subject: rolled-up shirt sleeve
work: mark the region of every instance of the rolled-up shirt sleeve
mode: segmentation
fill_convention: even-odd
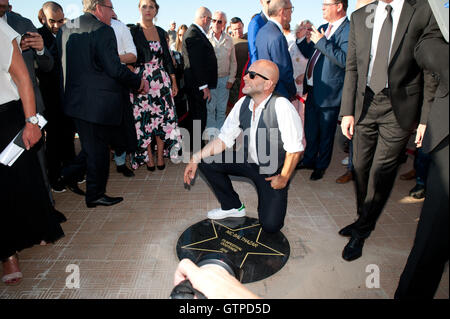
[[[304,147],[302,142],[304,133],[303,125],[300,117],[298,113],[295,109],[293,105],[285,98],[278,98],[275,108],[276,110],[279,128],[281,135],[284,150],[289,153],[296,153],[304,151]]]
[[[237,138],[238,138],[242,131],[240,127],[240,122],[239,117],[242,104],[245,99],[245,96],[237,102],[225,121],[222,127],[218,138],[223,141],[227,148],[233,147]]]

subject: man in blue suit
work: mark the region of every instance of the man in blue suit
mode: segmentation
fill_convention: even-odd
[[[280,73],[280,78],[275,91],[289,100],[295,99],[296,93],[296,89],[293,72],[293,66],[286,39],[282,31],[284,26],[290,25],[293,8],[292,4],[290,0],[271,0],[268,8],[269,21],[260,30],[256,38],[256,46],[258,58],[268,60],[273,62],[278,66]]]
[[[250,63],[249,61],[248,66],[252,65],[252,64],[258,60],[258,56],[256,46],[255,44],[257,35],[262,27],[268,22],[268,8],[270,1],[266,0],[260,0],[263,9],[261,13],[256,15],[251,21],[248,27],[248,42],[250,58]]]
[[[304,157],[297,169],[315,169],[310,180],[321,180],[331,161],[341,102],[345,73],[348,39],[350,24],[346,14],[348,6],[348,0],[323,0],[323,17],[329,23],[318,27],[320,29],[311,31],[311,43],[304,40],[297,44],[303,55],[309,59],[305,75],[305,93],[308,93],[305,110],[305,134],[307,145]]]

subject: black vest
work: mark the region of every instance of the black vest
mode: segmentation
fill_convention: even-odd
[[[261,174],[272,175],[276,174],[283,166],[285,160],[286,152],[284,149],[276,113],[275,105],[276,99],[282,97],[279,95],[274,93],[266,104],[262,112],[258,125],[256,137],[256,148]],[[241,106],[239,119],[240,121],[240,127],[243,131],[244,157],[245,162],[251,162],[248,152],[251,124],[253,114],[249,107],[251,100],[251,98],[247,96]]]

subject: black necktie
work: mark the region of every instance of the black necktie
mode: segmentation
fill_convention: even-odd
[[[379,93],[385,88],[388,81],[388,71],[389,57],[391,45],[393,25],[392,11],[392,7],[388,4],[386,7],[387,12],[387,16],[384,22],[380,33],[375,61],[373,66],[371,78],[370,83],[370,87],[375,94]]]

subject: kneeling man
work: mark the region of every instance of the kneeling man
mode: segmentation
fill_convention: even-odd
[[[190,185],[195,176],[197,169],[201,171],[212,188],[221,205],[220,209],[211,210],[208,214],[208,219],[222,219],[230,217],[242,217],[246,215],[245,207],[234,190],[229,175],[242,176],[251,179],[256,186],[258,195],[258,211],[260,223],[264,231],[271,233],[278,232],[283,226],[287,208],[288,190],[290,179],[304,150],[302,143],[303,135],[303,127],[300,117],[291,103],[285,98],[274,92],[279,79],[279,69],[273,62],[265,60],[258,60],[252,65],[244,78],[245,84],[243,91],[247,96],[238,101],[226,120],[218,137],[207,145],[200,151],[194,154],[184,173],[184,182]],[[243,132],[243,146],[240,150],[230,151]]]

